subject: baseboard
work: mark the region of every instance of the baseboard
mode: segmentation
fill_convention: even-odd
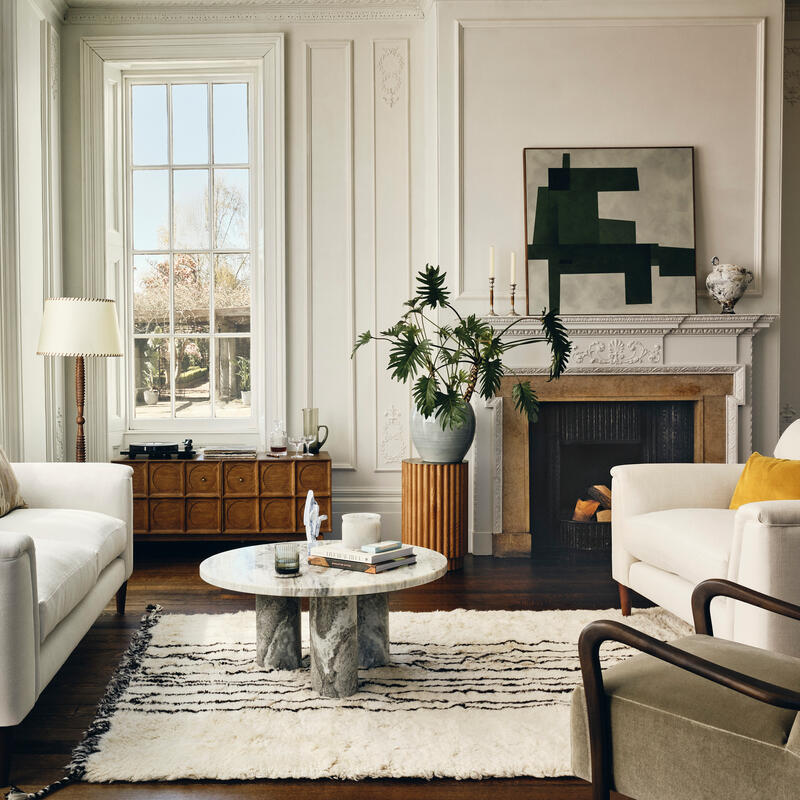
[[[480,556],[489,556],[493,555],[493,540],[494,534],[490,531],[473,531],[471,534],[471,542],[470,551],[473,555]]]
[[[530,556],[531,550],[531,536],[530,532],[520,532],[516,533],[500,533],[493,536],[492,544],[493,544],[492,554],[497,557],[526,557]]]

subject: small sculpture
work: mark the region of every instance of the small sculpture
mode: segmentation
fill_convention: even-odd
[[[327,515],[319,515],[319,504],[315,501],[313,490],[309,490],[306,499],[303,519],[306,532],[308,553],[310,554],[312,548],[316,545],[322,522],[327,519]]]
[[[732,264],[722,264],[718,258],[714,257],[711,262],[714,269],[706,278],[706,286],[709,293],[722,307],[722,314],[734,314],[734,305],[743,295],[749,285],[753,280],[753,273],[748,268]]]

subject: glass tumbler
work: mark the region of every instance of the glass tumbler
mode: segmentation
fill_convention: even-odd
[[[299,573],[299,553],[297,543],[293,542],[284,542],[275,545],[274,554],[274,565],[276,573],[280,575],[295,575]]]

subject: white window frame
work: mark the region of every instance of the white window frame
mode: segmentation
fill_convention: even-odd
[[[124,149],[125,243],[126,269],[124,278],[127,327],[125,334],[126,373],[125,398],[129,431],[156,433],[229,432],[256,433],[265,384],[263,347],[264,337],[255,333],[264,318],[262,280],[265,268],[257,221],[262,218],[259,176],[263,174],[257,124],[259,76],[256,69],[244,70],[235,67],[221,68],[218,64],[210,63],[186,69],[156,70],[148,68],[122,71],[124,99]],[[250,359],[253,391],[250,416],[239,418],[213,417],[216,404],[215,340],[219,338],[237,338],[242,334],[217,334],[213,329],[213,319],[209,319],[209,333],[199,335],[209,340],[209,384],[211,417],[175,418],[174,343],[176,338],[195,338],[195,334],[178,334],[172,326],[170,334],[164,336],[169,342],[171,401],[171,417],[166,419],[136,419],[136,386],[135,339],[145,337],[133,335],[133,260],[136,255],[155,253],[152,249],[136,251],[133,246],[133,197],[131,177],[134,169],[168,169],[171,176],[176,171],[191,169],[209,169],[209,197],[213,196],[213,174],[215,169],[242,168],[241,164],[213,164],[212,146],[213,102],[212,88],[215,83],[247,83],[248,90],[249,242],[250,258],[251,299],[250,308]],[[172,105],[170,84],[208,84],[208,133],[209,163],[201,165],[175,165],[172,160]],[[167,84],[168,165],[134,165],[132,155],[132,86]],[[214,231],[209,227],[210,240],[208,249],[184,248],[187,253],[208,252],[213,285],[214,256]],[[174,214],[173,180],[169,181],[169,227],[173,230]],[[170,286],[170,318],[175,318]],[[171,254],[178,251],[173,247],[165,252]]]
[[[256,182],[251,201],[251,218],[256,234],[255,248],[261,268],[250,266],[253,283],[253,315],[251,319],[251,345],[259,349],[259,378],[252,388],[256,406],[245,430],[239,420],[214,419],[154,421],[134,420],[127,405],[129,380],[118,360],[107,360],[107,369],[96,369],[90,376],[87,418],[94,435],[89,441],[89,460],[106,460],[114,447],[155,434],[207,435],[210,442],[219,434],[226,440],[265,444],[267,419],[285,418],[286,398],[285,155],[284,34],[276,33],[147,36],[84,37],[80,43],[83,294],[116,298],[122,329],[127,335],[128,321],[126,276],[107,263],[105,237],[106,206],[116,200],[104,195],[107,170],[116,168],[106,163],[105,142],[109,137],[105,124],[115,117],[104,108],[104,75],[106,68],[141,71],[148,69],[170,74],[195,67],[217,71],[253,72],[255,78],[253,146],[257,149],[260,164],[250,179]],[[252,212],[252,200],[258,203],[258,217]]]

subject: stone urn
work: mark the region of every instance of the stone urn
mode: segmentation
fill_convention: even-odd
[[[465,406],[466,414],[466,420],[460,427],[452,428],[443,428],[439,421],[433,416],[426,418],[415,408],[412,414],[411,421],[411,436],[418,453],[424,462],[431,463],[459,463],[463,460],[471,445],[474,438],[476,421],[472,406],[468,402]]]
[[[143,398],[146,405],[155,405],[158,401],[159,394],[156,390],[150,389],[145,389],[143,393]]]
[[[706,286],[709,293],[722,307],[722,314],[734,314],[734,305],[743,295],[754,278],[752,271],[748,268],[732,264],[722,264],[716,256],[711,261],[713,269],[706,278]]]

